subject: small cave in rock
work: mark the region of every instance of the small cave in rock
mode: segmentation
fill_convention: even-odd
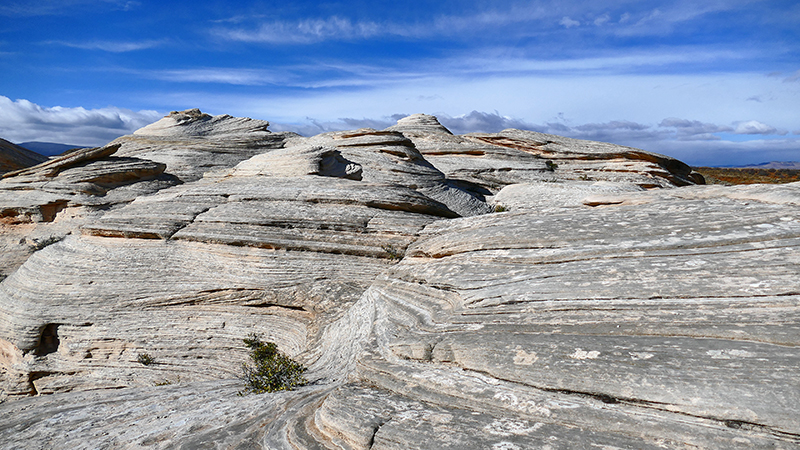
[[[43,327],[41,333],[40,340],[35,352],[36,356],[42,356],[56,352],[58,349],[60,342],[58,335],[58,330],[59,324],[48,324]]]
[[[47,222],[53,222],[57,214],[61,211],[66,208],[68,204],[68,200],[58,200],[40,206],[39,209],[42,217],[42,221]]]
[[[333,177],[350,179],[361,182],[363,170],[361,165],[348,160],[343,157],[339,151],[332,151],[324,154],[319,164],[319,175]]]

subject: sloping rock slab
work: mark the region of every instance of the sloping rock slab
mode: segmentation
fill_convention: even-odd
[[[522,417],[617,433],[636,428],[652,443],[674,440],[668,447],[685,445],[716,446],[792,447],[800,441],[800,379],[795,369],[800,357],[800,258],[800,218],[794,208],[766,202],[686,194],[668,200],[598,208],[575,208],[540,216],[530,210],[439,222],[428,226],[422,238],[408,249],[405,259],[371,287],[376,294],[378,348],[360,360],[360,371],[366,383],[426,402],[489,411],[498,408]],[[739,431],[731,438],[715,432],[700,440],[690,431],[662,433],[680,422],[702,428],[710,424]],[[655,428],[621,425],[612,415],[623,411],[627,421],[641,414],[676,414],[657,419]],[[604,410],[558,412],[547,396],[555,395],[557,403],[592,400]],[[734,190],[731,196],[749,199],[766,196],[762,187]],[[768,199],[785,198],[796,186],[774,187]]]

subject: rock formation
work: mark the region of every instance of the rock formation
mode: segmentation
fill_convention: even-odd
[[[352,449],[465,448],[796,448],[800,443],[800,256],[800,184],[736,187],[702,186],[702,178],[678,160],[636,149],[517,130],[454,136],[432,116],[412,115],[385,130],[363,129],[308,137],[267,131],[268,122],[180,111],[98,149],[86,149],[7,174],[0,182],[0,391],[0,448],[348,448]],[[254,332],[308,367],[309,385],[287,393],[238,396],[240,366],[248,357],[241,339]],[[137,361],[144,353],[154,358],[151,365]]]

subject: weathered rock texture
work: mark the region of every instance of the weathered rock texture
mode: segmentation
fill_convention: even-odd
[[[86,150],[7,176],[0,184],[4,279],[0,285],[0,448],[343,448],[360,449],[457,448],[796,448],[800,443],[800,184],[727,188],[696,185],[703,180],[680,161],[636,149],[517,130],[455,137],[431,116],[413,115],[384,131],[366,129],[304,137],[269,133],[266,122],[189,111],[177,112],[103,148]],[[240,397],[239,366],[247,358],[242,338],[256,332],[307,366],[310,384],[292,392]],[[140,353],[156,358],[152,365],[138,363]]]

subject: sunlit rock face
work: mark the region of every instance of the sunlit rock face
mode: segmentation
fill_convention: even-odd
[[[291,133],[270,133],[267,122],[187,111],[178,112],[100,148],[83,150],[7,173],[0,183],[0,448],[347,448],[358,449],[459,448],[796,448],[800,443],[800,255],[800,184],[730,187],[698,185],[703,179],[678,160],[632,148],[517,130],[454,136],[432,116],[413,114],[386,130],[362,129],[304,137]],[[240,365],[248,359],[242,340],[253,332],[306,366],[309,384],[294,391],[241,397]]]

